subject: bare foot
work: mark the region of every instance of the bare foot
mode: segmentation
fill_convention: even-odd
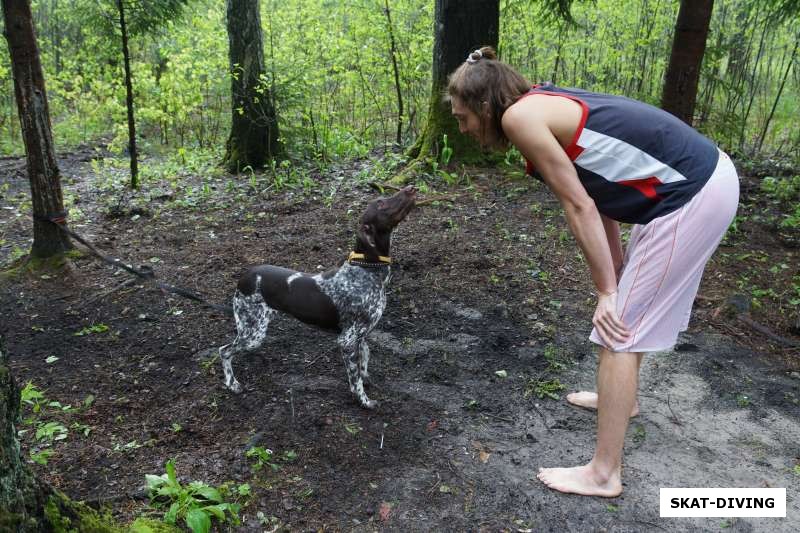
[[[567,401],[571,404],[593,410],[597,410],[597,404],[598,398],[596,392],[581,391],[579,392],[571,393],[566,396]],[[639,410],[638,399],[633,408],[630,416],[633,417],[639,415]]]
[[[605,497],[609,498],[618,496],[623,491],[619,471],[606,480],[601,479],[590,465],[569,468],[540,468],[537,478],[550,488],[561,492],[574,494]]]

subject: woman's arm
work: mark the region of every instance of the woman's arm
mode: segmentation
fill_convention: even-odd
[[[619,222],[609,218],[602,214],[600,214],[601,220],[602,220],[610,250],[614,269],[616,277],[618,283],[623,263],[623,250],[621,244]]]
[[[544,116],[540,116],[529,106],[522,107],[512,106],[503,116],[502,123],[505,134],[524,156],[530,160],[541,174],[545,182],[559,200],[564,210],[570,228],[586,258],[599,297],[597,309],[593,321],[601,337],[610,346],[614,346],[612,340],[623,342],[629,334],[616,312],[616,297],[617,283],[611,247],[608,240],[604,224],[594,202],[589,196],[579,179],[574,167],[548,125]]]

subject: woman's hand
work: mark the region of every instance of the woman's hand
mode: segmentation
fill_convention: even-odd
[[[616,345],[626,342],[631,335],[622,320],[617,316],[617,291],[609,293],[599,293],[597,305],[592,322],[601,338],[608,348],[613,349]]]

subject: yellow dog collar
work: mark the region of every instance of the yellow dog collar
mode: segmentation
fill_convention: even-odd
[[[365,258],[365,254],[361,253],[357,253],[353,251],[349,254],[348,261],[352,261],[354,260],[359,261],[363,261]],[[383,263],[387,263],[387,264],[391,263],[391,258],[387,256],[378,256],[378,260]]]

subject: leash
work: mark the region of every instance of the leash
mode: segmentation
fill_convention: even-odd
[[[93,245],[78,234],[68,228],[66,222],[66,212],[52,214],[47,216],[33,215],[33,219],[54,224],[62,231],[80,243],[101,260],[115,267],[126,271],[151,283],[163,291],[175,294],[197,302],[228,315],[233,315],[232,307],[209,302],[199,294],[193,291],[157,280],[154,271],[149,266],[144,266],[138,269],[119,260],[106,255],[97,250]]]

